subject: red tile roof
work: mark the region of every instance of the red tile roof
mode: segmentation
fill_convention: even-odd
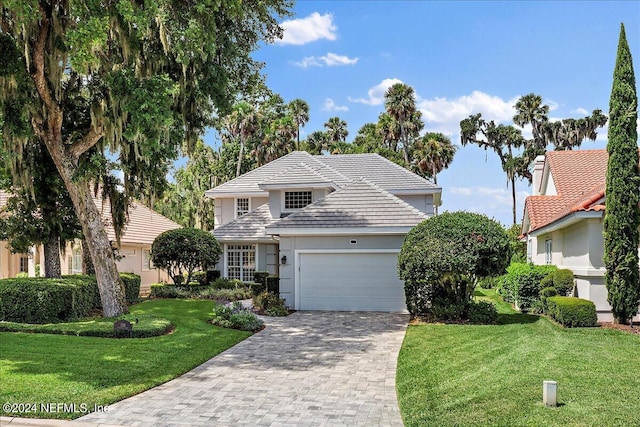
[[[528,197],[525,202],[525,212],[529,219],[529,229],[524,231],[529,232],[546,226],[574,212],[583,211],[599,211],[604,210],[604,205],[596,203],[604,197],[608,155],[607,150],[581,150],[579,151],[553,151],[547,152],[545,161],[548,165],[556,190],[557,195],[540,195]]]

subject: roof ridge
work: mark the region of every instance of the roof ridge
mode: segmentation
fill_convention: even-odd
[[[317,163],[330,170],[337,175],[342,178],[348,183],[352,182],[352,180],[344,175],[333,167],[318,159],[317,156],[312,156],[312,159]],[[339,184],[334,182],[334,184],[335,184],[341,188],[344,188]],[[329,179],[323,174],[320,175],[327,179]],[[323,157],[325,156],[319,155]]]
[[[360,180],[365,183],[381,192],[385,196],[391,200],[393,200],[410,209],[414,212],[426,217],[426,214],[420,211],[416,208],[405,201],[387,191],[363,177],[361,177]],[[344,187],[347,188],[349,187]]]

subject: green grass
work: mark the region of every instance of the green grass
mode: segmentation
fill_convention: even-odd
[[[499,325],[466,325],[430,324],[409,327],[398,359],[397,388],[401,412],[406,426],[640,426],[640,401],[637,397],[640,389],[640,336],[608,329],[592,328],[563,329],[545,318],[516,313],[508,304],[498,301]],[[558,408],[547,408],[542,405],[542,380],[558,380]],[[495,291],[480,290],[478,298],[496,301]]]
[[[128,320],[132,325],[131,338],[138,338],[159,336],[168,332],[173,328],[173,324],[169,320],[143,314],[129,314],[115,318],[98,318],[65,323],[39,324],[30,324],[11,322],[0,322],[0,332],[18,332],[84,336],[105,337],[116,337],[114,330],[114,322],[121,319]]]
[[[91,409],[96,405],[107,405],[165,382],[186,372],[249,336],[248,332],[219,328],[207,323],[212,309],[212,301],[174,300],[147,301],[131,307],[131,314],[167,318],[177,327],[170,335],[140,339],[118,339],[40,334],[12,333],[6,332],[0,333],[0,403],[25,403],[38,405],[49,402],[85,405]],[[56,413],[37,412],[10,414],[0,410],[0,414],[27,417],[56,418],[74,418],[84,415],[80,411]]]

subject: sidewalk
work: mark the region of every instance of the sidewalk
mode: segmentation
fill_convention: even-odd
[[[0,416],[0,426],[15,427],[125,427],[110,424],[86,422],[81,422],[66,420],[42,419],[20,418]]]

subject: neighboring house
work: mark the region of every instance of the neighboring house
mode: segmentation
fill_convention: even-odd
[[[552,264],[573,271],[575,279],[574,295],[595,302],[599,321],[611,321],[612,317],[607,299],[607,290],[604,282],[605,268],[603,260],[603,223],[605,208],[605,187],[608,157],[607,150],[582,150],[578,151],[551,151],[535,160],[533,176],[533,195],[526,198],[523,223],[523,234],[526,238],[528,259],[535,264]]]
[[[163,281],[169,281],[165,272],[154,267],[150,260],[149,253],[154,239],[162,232],[173,229],[180,228],[178,224],[150,209],[138,202],[134,201],[129,210],[129,220],[121,237],[120,246],[116,246],[116,236],[110,220],[110,205],[108,201],[104,201],[99,198],[95,198],[96,204],[101,212],[108,236],[122,258],[117,263],[118,271],[123,272],[132,272],[141,276],[141,293],[147,293],[151,284]],[[44,259],[43,248],[39,246],[32,249],[32,254],[11,254],[7,247],[6,242],[0,242],[0,278],[12,277],[21,272],[27,272],[31,277],[35,275],[37,265],[44,269]],[[82,274],[82,250],[79,240],[68,245],[61,257],[61,266],[62,274]],[[0,209],[4,206],[9,195],[0,191]],[[45,271],[40,271],[43,276]]]
[[[206,192],[207,196],[215,199],[215,226],[213,233],[225,250],[218,266],[224,276],[251,282],[256,269],[280,276],[280,295],[289,307],[301,310],[375,311],[401,312],[406,310],[404,287],[398,277],[397,257],[407,231],[433,214],[434,206],[440,202],[441,188],[376,154],[313,156],[306,152],[296,151]]]

